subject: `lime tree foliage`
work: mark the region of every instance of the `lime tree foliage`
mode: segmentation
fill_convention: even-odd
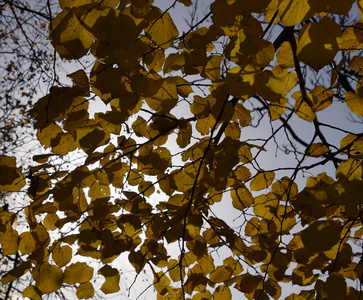
[[[124,252],[137,274],[149,269],[159,299],[230,299],[235,292],[248,299],[279,299],[283,291],[285,299],[360,299],[362,295],[363,266],[362,251],[363,218],[362,183],[363,136],[361,118],[363,114],[363,20],[363,0],[309,0],[214,1],[206,14],[186,30],[176,26],[172,9],[193,6],[192,0],[169,1],[170,7],[161,9],[146,0],[81,0],[75,1],[59,0],[61,11],[51,23],[49,38],[60,57],[67,60],[77,60],[87,56],[96,58],[90,68],[69,73],[73,86],[55,86],[31,108],[38,140],[49,153],[33,157],[35,164],[28,179],[13,157],[0,156],[0,189],[5,192],[25,191],[31,199],[30,205],[19,211],[0,210],[0,241],[3,255],[18,255],[20,264],[1,277],[4,284],[31,274],[34,283],[23,290],[23,296],[35,299],[58,291],[64,285],[74,285],[78,298],[92,298],[95,292],[92,279],[98,276],[105,278],[100,289],[105,295],[120,291],[121,269],[113,262]],[[48,159],[72,154],[74,150],[83,151],[86,157],[82,164],[68,170],[55,168]],[[295,162],[271,167],[270,161],[276,156],[277,138],[281,134],[288,140],[284,152],[291,152]],[[343,117],[349,111],[356,130],[349,130],[337,125],[336,115]],[[95,99],[101,99],[110,109],[89,116],[89,107]],[[27,229],[16,228],[16,219],[25,214]],[[230,209],[226,214],[240,216],[233,220],[219,216],[223,207]],[[267,124],[251,138],[248,130]],[[287,294],[286,284],[291,287],[301,287]],[[296,133],[302,127],[307,134],[303,137]],[[334,112],[335,117],[320,119]],[[93,265],[81,261],[96,261]]]

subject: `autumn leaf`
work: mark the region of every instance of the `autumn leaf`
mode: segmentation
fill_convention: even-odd
[[[61,286],[63,281],[63,271],[59,268],[57,266],[51,265],[49,263],[45,263],[41,265],[36,267],[32,272],[33,279],[36,281],[36,287],[44,294],[49,294],[49,293],[57,291]]]
[[[299,59],[305,62],[317,72],[324,66],[326,65],[334,58],[340,47],[341,28],[334,20],[328,17],[324,17],[319,23],[309,23],[304,25],[299,35],[297,46],[297,55]]]
[[[25,186],[25,178],[22,172],[21,173],[22,168],[17,168],[16,165],[16,159],[5,155],[1,155],[0,158],[0,190],[4,191],[5,192],[18,191]]]

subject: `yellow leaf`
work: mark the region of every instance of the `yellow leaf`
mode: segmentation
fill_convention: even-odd
[[[235,140],[239,140],[241,132],[241,130],[237,123],[229,123],[226,128],[225,133],[226,136],[229,137],[230,137]]]
[[[30,285],[31,286],[27,286],[23,291],[23,297],[27,297],[33,300],[42,300],[42,293],[36,286]]]
[[[119,284],[120,278],[120,274],[118,270],[109,266],[110,265],[105,265],[105,266],[101,268],[98,272],[98,274],[100,274],[104,276],[106,280],[101,287],[101,291],[105,293],[106,294],[118,292],[120,289]]]
[[[363,71],[363,57],[356,56],[355,55],[349,63],[348,67],[352,70],[359,70],[362,75]]]
[[[77,142],[78,140],[79,145],[85,152],[89,154],[93,152],[97,147],[103,145],[108,142],[110,136],[108,133],[101,129],[91,125],[91,126],[78,127],[76,130],[76,136],[75,138]]]
[[[19,245],[19,249],[23,255],[28,254],[29,254],[35,251],[37,247],[37,242],[33,236],[30,232],[24,232],[19,236],[20,240]]]
[[[5,155],[0,155],[0,190],[6,192],[11,192],[20,191],[25,185],[25,176],[21,171],[22,167],[16,168],[16,159]]]
[[[208,96],[207,98],[203,98],[197,95],[195,95],[194,98],[194,100],[190,107],[191,112],[199,119],[199,118],[203,118],[207,117],[210,111],[210,105],[208,100]]]
[[[348,160],[342,162],[339,166],[336,171],[336,177],[339,178],[346,178],[351,181],[351,180],[358,179],[358,180],[362,179],[363,169],[362,165],[362,161],[358,161],[353,158],[349,158]]]
[[[180,270],[181,272],[179,265],[178,266],[178,261],[174,259],[169,259],[168,264],[167,262],[168,273],[171,279],[175,282],[181,281],[180,280]],[[184,273],[183,276],[185,275]]]
[[[0,232],[0,243],[2,246],[2,254],[5,256],[13,254],[16,254],[18,250],[18,235],[17,231],[12,229],[13,228],[10,228],[4,232]]]
[[[287,93],[289,93],[295,86],[297,82],[297,77],[296,73],[287,72],[283,75],[279,74],[279,77],[274,74],[274,68],[272,71],[266,70],[257,76],[255,86],[257,93],[261,96],[266,100],[273,102],[279,102],[281,98],[285,97]]]
[[[93,285],[89,282],[84,282],[86,283],[82,283],[77,287],[77,291],[76,294],[78,299],[88,299],[94,296],[94,290]]]
[[[185,98],[188,97],[189,94],[193,92],[193,90],[189,82],[185,79],[179,76],[175,76],[171,78],[175,82],[177,89],[178,94],[183,97]]]
[[[48,213],[46,217],[45,217],[43,222],[44,226],[47,230],[56,230],[58,228],[56,224],[59,219],[59,217],[54,213]]]
[[[294,61],[293,54],[292,50],[291,45],[289,42],[285,41],[280,47],[278,52],[276,56],[278,63],[281,68],[292,68],[295,66]]]
[[[245,127],[249,125],[251,121],[251,117],[250,110],[246,109],[241,103],[237,103],[234,108],[234,113],[232,117],[232,120],[239,123],[238,124],[242,127]]]
[[[230,290],[228,286],[224,286],[220,285],[215,290],[213,294],[213,299],[218,300],[225,300],[232,299],[232,295]]]
[[[330,151],[330,150],[325,144],[321,143],[314,143],[309,146],[306,151],[306,155],[313,157],[319,157]]]
[[[214,283],[219,283],[224,282],[230,279],[233,272],[233,268],[231,266],[225,265],[221,265],[223,266],[218,266],[210,275],[210,280]]]
[[[180,70],[185,64],[185,56],[182,54],[176,53],[172,53],[168,55],[168,56],[165,60],[165,65],[164,63],[163,70],[164,74],[167,73],[169,73],[176,70]]]
[[[292,94],[292,96],[296,101],[294,107],[294,109],[296,113],[296,115],[305,120],[309,122],[313,121],[315,118],[315,114],[312,107],[311,108],[310,104],[303,100],[301,91],[297,91]],[[310,100],[313,104],[313,99],[311,94],[307,94],[308,100]]]
[[[246,145],[243,145],[238,149],[238,153],[239,161],[243,163],[248,163],[252,161],[252,155],[250,149],[250,147]]]
[[[269,115],[271,120],[273,121],[278,119],[283,115],[287,108],[287,105],[288,99],[284,97],[282,98],[281,98],[279,102],[273,102],[269,104]]]
[[[260,171],[253,179],[250,184],[250,189],[253,191],[258,191],[268,187],[269,186],[270,186],[275,176],[275,173],[273,172],[266,172],[262,170],[260,170]]]
[[[93,0],[60,0],[59,3],[60,7],[63,9],[66,7],[71,7],[69,8],[76,7],[77,7],[91,3],[93,4],[96,2]],[[104,0],[106,1],[102,1],[102,6],[113,7],[113,8],[117,6],[119,2],[117,1],[119,0]],[[98,2],[100,2],[99,0]]]
[[[82,263],[78,262],[74,264],[72,264],[65,269],[64,274],[64,282],[70,284],[80,283],[89,282],[93,277],[93,268],[88,266],[87,263]]]
[[[178,2],[182,3],[186,6],[191,6],[192,5],[192,1],[190,0],[178,0]]]
[[[316,221],[308,227],[301,232],[301,239],[305,247],[310,251],[315,252],[326,251],[330,249],[339,242],[340,238],[341,227],[340,223],[332,220],[325,220],[323,221]]]
[[[53,31],[51,32],[50,37],[54,46],[61,57],[67,59],[75,59],[80,58],[86,54],[91,46],[94,40],[94,36],[91,32],[86,29],[74,13],[73,10],[65,10],[55,17],[56,26],[53,27]]]
[[[356,93],[349,91],[345,94],[345,101],[347,104],[350,110],[359,116],[363,116],[363,88],[361,88],[358,93]]]
[[[159,81],[161,84],[155,94],[145,97],[146,102],[150,108],[158,112],[163,113],[168,113],[176,104],[178,100],[178,95],[175,81],[171,78],[168,77]]]
[[[333,90],[326,90],[321,86],[316,86],[314,89],[309,92],[313,101],[313,108],[314,112],[322,111],[323,110],[332,104],[333,97],[334,93]]]
[[[297,45],[297,55],[300,60],[303,61],[311,67],[317,72],[323,67],[331,62],[334,58],[336,54],[340,49],[341,38],[342,34],[340,26],[332,19],[328,17],[324,17],[319,23],[312,22],[304,25],[300,32]]]
[[[346,52],[354,52],[359,50],[363,48],[363,42],[360,42],[357,38],[356,34],[354,32],[354,28],[352,27],[348,27],[344,32],[342,36],[342,38],[341,49],[345,51]]]
[[[60,243],[57,243],[53,249],[52,252],[52,258],[55,263],[61,268],[69,263],[72,257],[72,249],[68,245],[60,246]]]
[[[165,272],[160,271],[159,273],[155,273],[154,277],[155,277],[154,283],[154,287],[158,293],[162,295],[165,294],[169,286],[171,281],[170,280],[164,273]]]
[[[141,272],[146,263],[146,260],[143,254],[139,251],[130,251],[128,258],[131,264],[135,269],[137,273]]]
[[[209,134],[210,130],[212,129],[215,124],[216,121],[213,115],[209,113],[208,117],[200,119],[197,120],[196,128],[201,134],[205,135]]]
[[[145,56],[144,61],[149,71],[153,71],[157,73],[161,71],[165,60],[165,55],[163,50],[159,49],[154,49],[153,51],[149,53]]]
[[[51,141],[52,151],[52,152],[60,155],[64,155],[76,149],[77,148],[77,144],[74,139],[74,136],[70,133],[61,133],[59,134],[58,134],[56,138],[55,138]]]
[[[322,12],[335,14],[342,15],[348,15],[348,14],[351,9],[352,5],[355,1],[356,0],[321,0],[319,1],[309,1],[309,4],[314,12]]]
[[[220,79],[221,78],[220,73],[221,72],[220,69],[221,62],[223,61],[224,57],[219,55],[210,55],[212,56],[208,57],[206,64],[203,68],[203,71],[201,72],[201,76],[212,81],[216,81]]]
[[[190,140],[192,135],[192,128],[191,123],[185,120],[180,120],[180,122],[178,134],[176,141],[178,145],[180,148],[184,148],[190,144]]]
[[[168,11],[160,16],[156,22],[152,23],[150,28],[144,31],[149,35],[151,40],[159,47],[163,49],[167,49],[173,44],[174,40],[179,34],[179,33]]]
[[[138,187],[138,191],[141,192],[139,193],[147,197],[149,197],[154,193],[155,189],[155,187],[153,183],[149,181],[145,181],[141,183],[140,183]]]
[[[250,179],[251,175],[251,174],[248,168],[244,166],[240,165],[233,171],[233,177],[240,181],[244,182]]]
[[[312,17],[313,13],[310,7],[309,0],[280,0],[278,7],[278,15],[285,26],[293,26],[298,24]]]
[[[138,116],[138,118],[133,122],[132,127],[135,133],[138,137],[146,137],[147,135],[147,123],[145,120],[145,119],[140,116]]]
[[[252,205],[254,201],[254,199],[251,193],[247,188],[243,187],[238,187],[240,188],[232,189],[231,191],[232,203],[233,207],[239,210],[242,210]]]
[[[279,201],[276,196],[272,193],[271,192],[266,195],[266,193],[256,197],[255,198],[254,204],[253,206],[253,210],[256,215],[262,218],[269,220],[273,218],[277,211],[279,203]]]
[[[1,280],[4,285],[15,280],[17,280],[23,275],[28,272],[28,271],[31,267],[31,262],[29,261],[24,261],[19,264],[19,265],[12,269],[4,275],[2,276]]]
[[[61,286],[63,282],[63,273],[61,269],[56,266],[50,264],[46,262],[35,267],[32,272],[33,279],[36,281],[36,287],[44,294],[48,294],[57,291]]]
[[[209,274],[215,270],[214,261],[211,255],[204,255],[202,258],[198,259],[198,264],[201,268],[205,274]]]

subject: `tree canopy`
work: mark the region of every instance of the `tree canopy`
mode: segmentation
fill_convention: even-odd
[[[239,293],[250,299],[329,299],[361,299],[363,281],[362,235],[363,151],[363,0],[216,0],[211,2],[208,12],[191,22],[187,29],[178,27],[172,10],[192,6],[195,0],[176,0],[169,3],[146,0],[59,0],[61,11],[49,24],[49,38],[58,54],[65,61],[88,61],[88,65],[67,75],[73,85],[54,84],[30,111],[38,139],[46,151],[33,156],[33,166],[24,171],[13,156],[0,155],[0,189],[4,198],[10,193],[26,193],[30,204],[15,212],[0,207],[0,242],[3,256],[19,255],[19,264],[1,277],[4,285],[30,273],[34,282],[23,290],[23,297],[40,300],[43,295],[55,293],[64,285],[75,286],[78,299],[94,297],[92,279],[99,275],[105,279],[100,289],[105,295],[120,291],[121,270],[114,261],[123,253],[127,253],[129,262],[139,275],[144,269],[151,270],[158,299],[230,299],[233,293]],[[59,164],[59,159],[82,154],[84,159],[77,165]],[[337,123],[349,109],[352,127],[344,128]],[[90,107],[100,99],[108,108],[91,115]],[[237,211],[238,218],[221,217],[222,209]],[[284,288],[287,283],[296,288],[289,295]],[[27,226],[17,227],[18,218],[26,220]],[[270,165],[276,155],[279,165]],[[294,158],[286,163],[287,154]]]

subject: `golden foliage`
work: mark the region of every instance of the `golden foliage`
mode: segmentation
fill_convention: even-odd
[[[28,174],[29,188],[24,191],[27,181],[15,159],[6,155],[0,156],[0,190],[4,193],[21,191],[29,195],[31,202],[24,210],[28,227],[19,233],[15,223],[18,214],[0,207],[0,242],[3,255],[19,254],[23,262],[2,277],[3,284],[16,280],[30,271],[35,283],[24,290],[23,296],[40,300],[43,295],[59,291],[63,283],[75,286],[77,298],[92,298],[96,292],[91,280],[98,274],[105,278],[100,289],[105,295],[120,291],[120,271],[112,262],[123,253],[128,253],[128,260],[138,274],[147,268],[153,272],[153,285],[160,299],[182,299],[188,295],[194,299],[231,299],[233,288],[249,299],[279,299],[282,293],[281,283],[312,287],[297,294],[292,293],[287,299],[352,299],[362,291],[347,284],[347,279],[362,281],[362,254],[355,250],[362,238],[363,148],[362,133],[343,129],[340,146],[328,141],[322,128],[339,131],[338,125],[321,123],[320,115],[335,107],[338,99],[356,116],[363,116],[363,96],[362,21],[342,27],[338,16],[348,14],[355,0],[262,0],[258,1],[216,0],[210,5],[209,22],[197,24],[185,33],[176,26],[171,7],[165,12],[147,0],[59,0],[61,11],[52,22],[50,40],[62,59],[95,58],[89,70],[79,70],[69,75],[73,86],[54,86],[31,109],[38,140],[49,152],[34,155],[34,166]],[[274,154],[269,141],[278,143],[280,131],[284,131],[288,145],[285,152],[294,152],[297,164],[273,169],[263,167]],[[85,153],[84,163],[69,170],[57,169],[53,159],[74,154],[74,150]],[[91,116],[89,112],[92,97],[100,99],[109,109]],[[290,126],[302,120],[311,135],[308,143]],[[322,168],[327,163],[333,163],[336,172],[334,178],[310,170],[317,166]],[[247,137],[248,128],[259,127],[265,115],[271,127],[261,128],[261,136]],[[240,214],[237,219],[221,218],[222,206]],[[306,82],[306,75],[317,74],[329,79],[330,86],[318,79]],[[298,189],[296,177],[315,173]],[[94,268],[76,259],[78,255],[97,262]],[[221,260],[214,253],[225,248],[231,256]],[[191,6],[195,1],[179,0],[173,4]],[[179,244],[177,258],[167,244]],[[358,11],[362,14],[362,1],[358,0]],[[262,19],[269,23],[267,27],[262,27]]]

